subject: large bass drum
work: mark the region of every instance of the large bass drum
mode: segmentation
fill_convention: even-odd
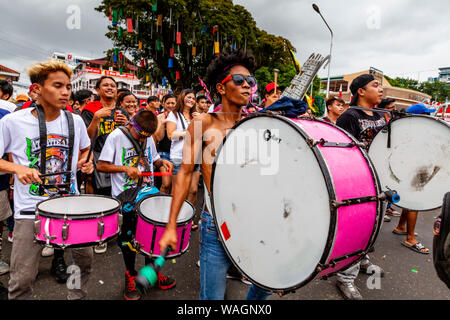
[[[305,285],[317,277],[329,276],[358,262],[374,244],[380,228],[382,219],[382,203],[377,196],[381,193],[377,176],[366,153],[349,134],[331,124],[322,121],[304,120],[294,120],[279,116],[264,114],[259,114],[240,121],[227,135],[216,154],[211,183],[211,204],[216,226],[227,254],[238,269],[254,284],[269,291],[285,294]]]
[[[374,164],[383,188],[387,187],[398,192],[400,198],[399,207],[410,210],[427,211],[439,208],[442,204],[442,200],[450,185],[450,124],[432,117],[420,115],[411,115],[391,122],[390,127],[383,130],[374,138],[369,150],[369,155]]]

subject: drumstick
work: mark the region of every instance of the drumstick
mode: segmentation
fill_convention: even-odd
[[[169,172],[143,172],[142,171],[141,176],[149,177],[150,176],[160,177],[165,176],[172,176],[172,168],[170,168]]]
[[[274,69],[274,82],[275,84],[274,89],[274,93],[278,92],[277,91],[277,87],[278,87],[277,83],[278,79],[278,73],[281,71],[278,69]]]
[[[171,247],[167,246],[162,253],[161,256],[156,259],[153,265],[148,265],[142,268],[139,272],[137,278],[136,276],[135,285],[140,292],[145,293],[158,282],[158,272],[163,266],[166,260],[167,254],[168,256],[169,251],[172,251]]]

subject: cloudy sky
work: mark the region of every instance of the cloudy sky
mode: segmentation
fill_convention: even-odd
[[[383,71],[386,75],[408,77],[424,81],[431,76],[437,76],[438,68],[450,66],[450,37],[444,35],[450,34],[450,0],[431,0],[426,2],[418,0],[279,0],[234,0],[234,3],[243,5],[251,12],[259,27],[273,34],[282,36],[289,39],[297,49],[297,57],[301,65],[312,52],[328,55],[330,48],[330,33],[322,19],[312,8],[313,2],[318,5],[324,17],[334,32],[331,72],[332,76],[365,70],[372,66]],[[94,58],[102,56],[104,51],[111,48],[111,42],[104,36],[109,20],[94,10],[101,0],[17,0],[7,3],[3,0],[0,12],[0,64],[22,72],[33,61],[44,60],[55,51]],[[76,22],[73,18],[78,7],[80,15],[79,28],[69,24]],[[327,70],[322,70],[318,75],[326,78]],[[23,73],[21,82],[29,82]]]

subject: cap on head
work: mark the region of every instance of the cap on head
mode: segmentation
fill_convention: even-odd
[[[270,94],[275,88],[275,83],[273,82],[271,83],[269,83],[265,88],[266,94]],[[280,87],[277,83],[277,88],[281,88]]]
[[[360,88],[364,88],[366,85],[375,80],[376,80],[374,76],[371,74],[363,74],[354,79],[351,84],[350,89],[353,96],[353,98],[351,102],[350,101],[350,106],[354,106],[357,104],[358,96],[358,91]]]
[[[437,110],[435,109],[431,109],[426,107],[424,104],[420,103],[421,104],[416,104],[409,107],[406,111],[407,113],[412,114],[430,114],[435,112]]]

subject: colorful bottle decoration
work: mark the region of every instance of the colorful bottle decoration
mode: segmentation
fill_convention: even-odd
[[[121,27],[119,27],[118,32],[118,36],[121,37],[123,36],[123,28]]]
[[[167,83],[167,81],[165,77],[163,78],[162,79],[162,85],[165,87]]]
[[[143,47],[142,42],[143,41],[139,41],[138,45],[138,49],[141,50],[142,50]]]
[[[157,39],[156,44],[157,51],[161,51],[162,49],[161,41],[159,39],[158,41]]]
[[[176,43],[177,45],[181,45],[181,32],[177,32],[176,37]]]
[[[163,19],[163,15],[159,14],[161,15],[158,15],[157,22],[157,26],[162,27]]]
[[[192,56],[195,57],[197,52],[196,47],[197,46],[193,46],[192,49]]]
[[[114,49],[114,61],[113,59],[114,63],[117,63],[118,57],[119,49],[115,48],[117,49]]]
[[[216,41],[214,44],[214,53],[217,55],[221,54],[220,53],[220,43]]]
[[[173,58],[175,57],[175,48],[173,47],[171,48],[170,49],[170,57]]]
[[[157,11],[157,0],[153,0],[154,2],[153,1],[152,11],[155,12]]]
[[[176,71],[176,79],[177,81],[181,79],[180,74],[180,72],[178,71]]]
[[[109,21],[112,21],[112,9],[109,9]]]
[[[168,63],[168,67],[169,69],[173,68],[173,59],[171,58],[169,58]]]

